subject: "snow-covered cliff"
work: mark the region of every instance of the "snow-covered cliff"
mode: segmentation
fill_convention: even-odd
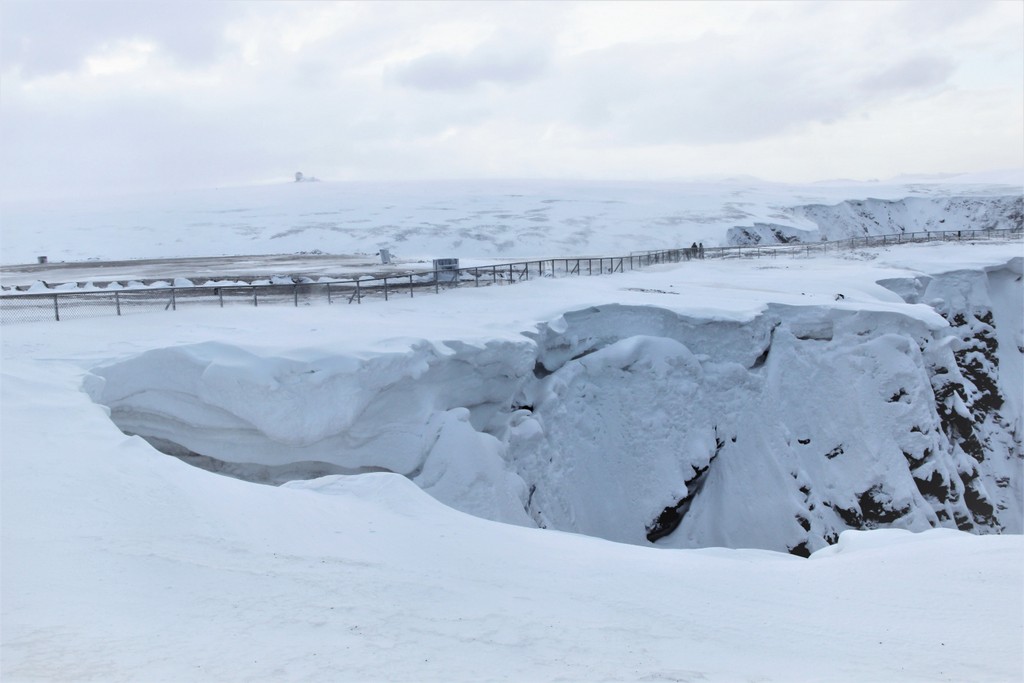
[[[873,199],[844,201],[834,205],[814,204],[796,206],[788,211],[790,220],[784,223],[755,222],[752,226],[737,226],[729,229],[727,236],[728,244],[743,245],[830,241],[859,237],[935,231],[961,231],[1003,229],[1020,229],[1024,223],[1024,197],[1018,194],[1002,196],[908,197],[896,200]]]
[[[981,533],[1021,532],[1022,504],[1022,258],[1001,265],[928,276],[892,278],[881,283],[903,299],[866,307],[844,299],[798,306],[781,297],[752,316],[696,315],[661,306],[620,303],[575,308],[521,336],[499,335],[485,343],[420,341],[390,352],[313,357],[263,355],[223,342],[161,348],[94,369],[87,388],[118,426],[194,463],[240,477],[275,482],[324,474],[386,470],[401,473],[447,505],[490,519],[578,532],[630,543],[677,547],[758,547],[806,554],[833,542],[844,529],[957,527]]]
[[[1021,532],[1021,285],[1020,258],[992,272],[953,273],[928,280],[924,297],[952,322],[954,335],[900,314],[774,306],[749,324],[689,320],[654,309],[607,307],[567,315],[564,331],[545,330],[540,337],[543,378],[526,397],[533,406],[524,438],[512,440],[518,470],[531,487],[530,511],[537,523],[632,542],[645,538],[671,547],[762,547],[804,553],[833,542],[843,529],[894,526],[916,530],[945,525],[980,532]]]

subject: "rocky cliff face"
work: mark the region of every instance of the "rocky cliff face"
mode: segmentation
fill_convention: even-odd
[[[1024,401],[1021,258],[998,268],[884,282],[915,309],[864,310],[853,306],[770,306],[755,318],[743,321],[689,317],[658,307],[606,305],[568,313],[522,338],[485,344],[417,344],[404,353],[307,360],[256,357],[232,346],[208,345],[159,350],[96,371],[88,388],[121,428],[174,453],[244,478],[265,478],[267,468],[282,468],[288,477],[382,469],[403,473],[442,502],[489,519],[583,533],[623,542],[671,547],[756,547],[806,554],[833,542],[844,529],[957,527],[979,533],[1022,532],[1022,408]]]
[[[937,331],[901,315],[774,307],[752,323],[741,325],[681,319],[666,313],[609,307],[567,315],[565,331],[543,331],[538,340],[544,377],[532,387],[530,425],[522,439],[512,436],[511,458],[531,489],[529,511],[539,525],[574,530],[629,542],[652,542],[673,547],[762,547],[805,554],[832,542],[844,528],[898,527],[916,530],[945,525],[982,533],[1021,531],[1021,442],[1019,396],[1020,375],[1002,369],[1020,362],[1019,347],[997,354],[998,338],[1019,336],[1019,269],[1019,263],[991,273],[957,273],[929,280],[923,293],[951,322],[951,328]],[[622,340],[613,330],[637,333]]]
[[[1021,330],[1021,312],[1024,306],[1021,295],[1021,259],[1016,258],[1005,268],[987,272],[967,271],[949,273],[937,278],[922,278],[912,283],[888,283],[910,303],[925,302],[934,307],[950,323],[951,336],[929,345],[927,357],[944,450],[951,454],[957,469],[941,472],[930,457],[920,461],[909,459],[919,487],[944,520],[952,519],[960,529],[1021,532],[1022,409],[1021,392],[1021,359],[1024,354]]]

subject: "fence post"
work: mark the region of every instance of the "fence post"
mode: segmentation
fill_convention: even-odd
[[[435,267],[434,274],[435,293],[439,293],[439,274],[437,269]]]
[[[216,290],[218,294],[220,307],[223,308],[223,288],[221,287]]]
[[[356,281],[356,294],[357,304],[361,304],[361,292],[360,281],[358,278]]]
[[[54,307],[55,319],[58,323],[60,321],[59,312],[59,307],[58,300],[59,298],[57,294],[53,294],[54,303]]]
[[[171,290],[171,296],[172,310],[176,311],[176,288],[172,287]],[[115,294],[116,296],[116,291]]]
[[[327,298],[329,305],[332,304],[332,298],[331,293],[330,282],[326,283]]]
[[[413,275],[411,274],[407,277],[409,277],[409,284],[410,298],[413,298],[414,294],[414,292]]]
[[[256,285],[252,285],[253,291],[253,297],[254,307],[258,307],[258,298],[257,291],[258,293],[257,287]]]
[[[509,284],[513,284],[513,266],[510,262],[509,267]]]
[[[116,290],[115,293],[115,302],[116,312],[119,317],[121,315],[121,311],[119,298],[119,294]],[[173,288],[172,290],[172,296],[173,294]]]
[[[524,270],[525,280],[529,281],[529,262],[524,263]]]
[[[294,306],[297,307],[298,305],[298,301],[297,284],[293,284],[293,292]]]
[[[387,276],[383,278],[384,291],[384,295],[385,301],[389,301],[388,282]]]

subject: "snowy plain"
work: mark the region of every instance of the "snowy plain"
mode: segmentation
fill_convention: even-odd
[[[745,325],[777,306],[799,313],[822,312],[831,320],[901,320],[913,334],[939,333],[948,323],[929,305],[909,303],[879,281],[917,282],[940,274],[1000,269],[1024,255],[1021,242],[916,245],[850,252],[842,257],[690,262],[611,276],[546,280],[362,305],[183,310],[134,316],[5,326],[2,330],[2,680],[305,680],[1008,681],[1024,676],[1024,544],[1020,535],[974,535],[950,529],[847,531],[807,559],[739,544],[740,548],[660,549],[543,528],[505,517],[518,501],[514,488],[495,487],[507,473],[484,461],[495,435],[480,429],[489,388],[472,382],[518,354],[531,373],[541,324],[556,335],[581,313],[613,307],[662,311],[711,323]],[[431,389],[393,393],[392,411],[441,415],[438,431],[465,460],[437,458],[432,466],[402,477],[405,440],[370,445],[345,467],[390,469],[269,486],[212,474],[166,455],[115,425],[120,400],[190,380],[175,359],[207,358],[207,405],[192,413],[159,394],[149,413],[211,426],[192,436],[251,449],[237,459],[258,459],[250,429],[226,433],[222,410],[277,437],[280,450],[317,445],[301,434],[331,435],[339,422],[354,432],[388,421],[387,409],[342,380],[366,365],[380,375],[370,387],[413,386],[447,358],[474,358],[465,376],[441,375]],[[572,362],[640,364],[658,376],[660,362],[692,362],[676,348],[641,340],[635,348],[603,349]],[[1021,369],[1010,361],[1004,382],[1011,416],[1019,417],[1022,401],[1010,378]],[[599,442],[601,414],[574,431]],[[513,429],[529,444],[528,416],[519,412]],[[86,253],[91,243],[69,239],[68,255]],[[477,513],[474,517],[437,502],[448,497]],[[1010,297],[1010,340],[1021,343]],[[695,363],[710,366],[711,349],[699,349]],[[619,482],[589,493],[614,498]],[[209,239],[210,251],[238,248]],[[131,248],[119,257],[152,256]],[[724,236],[724,222],[706,240]]]
[[[882,182],[833,181],[803,185],[773,183],[751,178],[684,182],[442,181],[416,183],[286,182],[256,186],[215,188],[169,194],[39,202],[0,203],[0,261],[5,266],[36,263],[37,256],[46,255],[51,262],[312,253],[370,256],[387,247],[399,260],[416,261],[447,257],[480,260],[624,255],[637,250],[673,249],[698,241],[714,247],[728,243],[731,229],[775,225],[788,233],[817,236],[821,208],[857,200],[871,205],[842,206],[821,231],[850,222],[851,213],[870,213],[868,224],[875,232],[890,231],[888,203],[909,199],[918,205],[898,211],[909,230],[944,229],[942,203],[956,197],[977,198],[1020,197],[1024,186],[1024,170],[933,178],[908,177]],[[974,208],[961,223],[983,218],[985,211]],[[837,229],[829,239],[854,236]]]

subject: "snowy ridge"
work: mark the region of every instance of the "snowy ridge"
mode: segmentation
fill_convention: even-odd
[[[623,542],[679,547],[757,547],[806,554],[832,543],[844,529],[893,526],[917,531],[942,525],[980,532],[1022,532],[1020,416],[1021,294],[1021,258],[999,267],[886,283],[893,290],[921,292],[906,304],[797,306],[772,303],[750,318],[683,315],[659,306],[599,305],[569,312],[523,337],[483,342],[414,343],[407,351],[367,356],[263,356],[223,343],[159,349],[95,370],[88,389],[120,427],[182,457],[215,457],[217,468],[246,478],[270,480],[381,469],[405,475],[443,503],[484,518],[584,533]],[[975,320],[957,325],[952,336],[945,319]],[[935,308],[921,312],[920,297]]]

